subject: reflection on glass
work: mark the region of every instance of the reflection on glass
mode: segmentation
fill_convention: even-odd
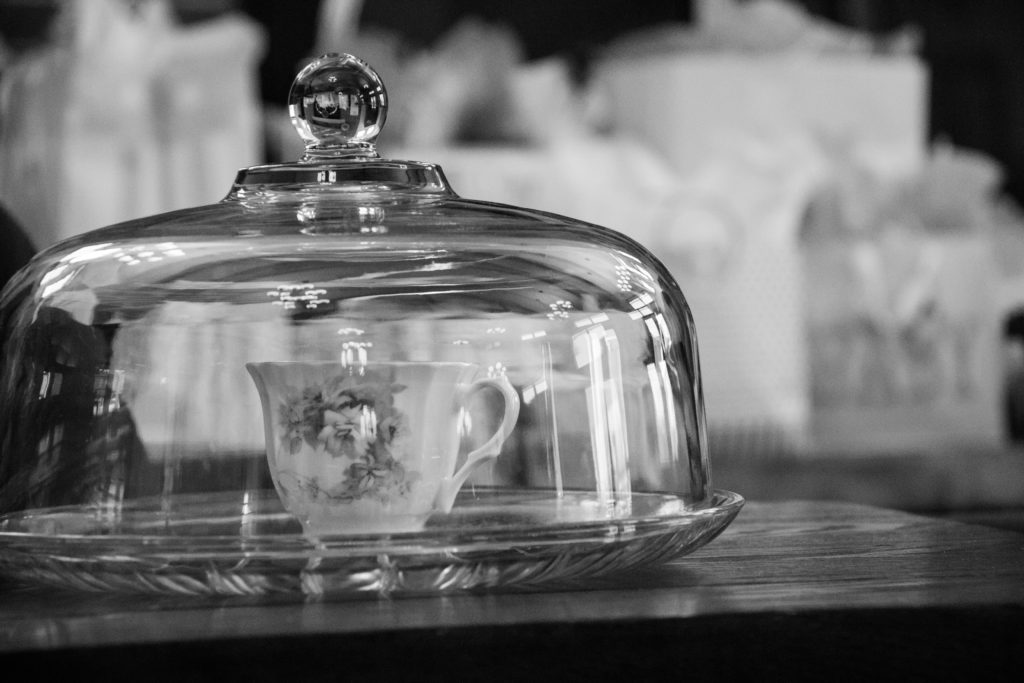
[[[582,322],[591,323],[586,329],[574,335],[573,342],[577,367],[586,372],[589,380],[586,392],[592,454],[598,501],[601,506],[613,506],[620,502],[628,504],[628,497],[631,491],[629,476],[626,426],[627,422],[624,410],[623,383],[619,344],[615,333],[599,324],[592,324],[594,318],[608,319],[603,314]]]

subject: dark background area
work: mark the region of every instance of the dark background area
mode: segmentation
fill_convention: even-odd
[[[1016,0],[800,0],[800,4],[817,16],[865,31],[886,33],[905,26],[918,26],[923,38],[921,55],[931,69],[929,118],[931,138],[944,138],[959,146],[986,152],[1004,165],[1007,192],[1024,204],[1024,4]],[[611,39],[640,28],[667,22],[691,22],[694,14],[691,0],[441,0],[410,2],[403,0],[366,0],[361,14],[362,25],[388,29],[401,34],[412,48],[429,46],[465,17],[473,16],[510,27],[520,37],[527,60],[562,54],[584,68],[588,59]],[[299,61],[310,55],[315,35],[319,2],[281,2],[277,0],[176,0],[175,5],[182,21],[198,21],[224,11],[242,10],[266,27],[269,44],[259,77],[266,100],[279,104],[285,97]],[[15,52],[43,41],[59,0],[0,0],[0,34]]]

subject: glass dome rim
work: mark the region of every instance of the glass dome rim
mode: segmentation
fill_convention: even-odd
[[[458,197],[450,185],[440,165],[421,161],[373,157],[351,157],[340,159],[321,159],[257,165],[241,169],[237,173],[226,200],[254,191],[274,191],[281,194],[300,193],[304,190],[328,188],[385,195],[409,193],[442,197]],[[333,196],[344,197],[343,192]]]

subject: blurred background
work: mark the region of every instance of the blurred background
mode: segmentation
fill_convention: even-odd
[[[1024,217],[1024,5],[1012,0],[487,0],[274,2],[270,0],[0,0],[0,194],[4,281],[34,253],[58,241],[115,222],[221,199],[241,166],[296,159],[303,150],[284,109],[291,80],[309,58],[328,51],[352,52],[373,64],[388,86],[392,107],[379,145],[384,156],[439,162],[460,195],[567,214],[624,232],[649,247],[678,278],[694,312],[700,346],[715,485],[755,499],[826,498],[875,504],[1024,530]]]

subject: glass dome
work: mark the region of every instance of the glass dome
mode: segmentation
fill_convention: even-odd
[[[621,570],[686,554],[713,538],[737,514],[743,499],[711,486],[694,324],[678,285],[653,255],[617,232],[559,216],[458,197],[435,164],[380,159],[373,146],[388,113],[386,90],[370,67],[350,55],[324,55],[300,72],[290,94],[290,114],[308,149],[300,162],[244,169],[223,201],[115,225],[58,244],[38,256],[7,285],[0,300],[3,351],[0,405],[0,570],[16,578],[77,588],[205,595],[396,593],[493,588]]]

